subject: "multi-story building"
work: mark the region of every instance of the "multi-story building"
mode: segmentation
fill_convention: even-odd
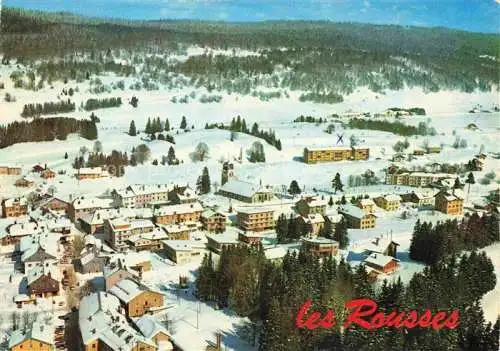
[[[296,203],[296,207],[298,212],[303,216],[307,216],[311,214],[319,214],[324,215],[326,210],[327,204],[327,200],[317,199],[310,196],[301,199]]]
[[[363,210],[356,206],[350,204],[346,204],[339,208],[339,212],[343,214],[346,219],[349,228],[359,229],[363,229],[374,228],[376,223],[375,219],[375,215],[371,213],[369,214],[365,213]]]
[[[133,250],[137,251],[145,251],[143,250],[152,251],[160,251],[163,247],[163,241],[169,238],[168,234],[160,228],[156,227],[153,231],[139,234],[128,237],[127,243]]]
[[[202,212],[200,220],[201,221],[203,230],[211,232],[221,233],[226,230],[226,216],[223,214],[209,209]]]
[[[167,225],[160,225],[163,230],[166,234],[169,240],[189,240],[190,238],[190,234],[192,230],[189,226],[182,224],[169,224]]]
[[[93,168],[82,168],[78,169],[75,173],[75,177],[79,180],[92,179],[96,179],[109,176],[109,173],[101,167],[95,167]]]
[[[48,169],[43,170],[40,174],[41,178],[46,179],[50,179],[55,178],[56,174],[55,172],[47,168]]]
[[[361,209],[367,214],[373,213],[375,210],[375,202],[371,199],[367,198],[369,199],[361,199],[357,202],[357,206]]]
[[[417,187],[425,187],[442,179],[453,177],[456,177],[456,175],[441,173],[409,172],[398,173],[397,171],[393,173],[388,173],[386,177],[386,183],[393,185],[405,185]]]
[[[113,200],[108,198],[88,197],[82,196],[73,200],[68,207],[68,215],[73,222],[81,218],[85,215],[91,214],[100,209],[108,209],[113,207]]]
[[[119,281],[108,291],[117,297],[125,308],[128,317],[138,317],[143,315],[153,309],[164,306],[164,297],[162,293],[151,290],[135,280],[128,278]]]
[[[327,162],[347,160],[367,160],[369,157],[369,148],[354,148],[342,146],[338,146],[336,147],[313,147],[305,148],[303,152],[303,159],[305,163],[310,164],[321,162]]]
[[[2,215],[4,218],[11,217],[18,217],[22,216],[27,215],[28,209],[28,203],[25,197],[15,198],[4,199],[2,202]]]
[[[17,180],[14,184],[17,187],[23,187],[27,188],[28,187],[32,187],[35,183],[33,179],[27,176],[26,176]]]
[[[199,202],[194,202],[196,203],[183,204],[168,206],[163,206],[158,208],[154,210],[154,216],[156,224],[177,224],[189,222],[199,222],[203,208]]]
[[[40,313],[36,320],[29,326],[26,326],[13,331],[10,337],[8,346],[10,351],[24,351],[28,350],[33,351],[49,351],[54,350],[54,345],[55,325],[50,316],[43,313]],[[48,319],[51,322],[47,322]]]
[[[310,214],[306,216],[302,216],[300,217],[308,229],[308,233],[316,236],[320,233],[324,226],[325,221],[323,215],[318,213],[313,213],[315,214]]]
[[[416,207],[421,208],[433,208],[435,205],[435,191],[431,189],[425,190],[416,190],[410,193],[401,195],[404,202],[409,202],[414,203]]]
[[[237,222],[239,228],[245,231],[261,231],[274,228],[275,227],[274,214],[274,210],[269,208],[261,207],[254,207],[250,208],[242,208],[238,209],[237,214]]]
[[[224,249],[229,249],[227,248],[235,247],[242,244],[238,239],[238,234],[234,232],[229,232],[229,231],[222,234],[211,234],[207,235],[207,248],[212,251],[219,253]]]
[[[136,213],[132,209],[128,208],[108,208],[106,209],[98,209],[91,213],[86,214],[82,215],[78,221],[82,230],[88,234],[92,234],[104,231],[104,225],[105,221],[109,219],[120,218],[132,218],[136,217]]]
[[[302,238],[302,249],[307,252],[313,253],[313,254],[325,257],[328,256],[336,256],[338,252],[339,248],[339,244],[337,241],[329,239],[322,237],[315,238]]]
[[[365,267],[369,273],[372,269],[378,274],[390,274],[396,271],[399,265],[399,260],[391,256],[387,256],[383,254],[379,253],[373,252],[364,260]]]
[[[36,267],[28,271],[26,275],[27,281],[27,288],[28,294],[32,299],[39,298],[43,298],[57,296],[59,293],[59,281],[54,278],[58,275],[52,267],[45,267]]]
[[[163,243],[163,249],[165,253],[169,259],[177,264],[185,264],[191,262],[193,257],[200,256],[205,249],[205,245],[202,243],[197,243],[192,241],[186,240],[164,240]]]
[[[400,208],[401,200],[401,196],[394,194],[390,194],[388,195],[384,195],[373,199],[377,206],[387,211],[395,211],[399,209]]]
[[[180,189],[186,189],[186,186],[178,186],[171,184],[140,185],[139,185],[131,185],[123,189],[113,190],[112,195],[116,206],[141,208],[145,207],[153,203],[156,204],[165,204],[170,203],[169,194],[175,190]]]
[[[217,193],[222,196],[234,199],[240,201],[248,203],[253,203],[269,201],[273,198],[273,193],[269,188],[251,183],[234,179],[230,179],[219,189]]]
[[[198,198],[194,190],[192,189],[188,186],[181,186],[175,185],[172,190],[168,192],[168,198],[171,204],[182,204],[193,203],[198,201]]]
[[[12,166],[7,166],[1,165],[0,168],[0,175],[20,175],[21,173],[21,169],[20,167]]]
[[[444,189],[438,193],[435,197],[435,208],[440,211],[446,214],[453,215],[462,215],[463,209],[464,198],[461,190],[454,189],[452,190]]]
[[[105,231],[108,235],[108,239],[112,247],[118,250],[122,251],[128,246],[126,242],[130,237],[140,234],[152,232],[156,228],[152,221],[148,220],[140,219],[131,219],[120,217],[121,218],[109,219],[105,221]]]

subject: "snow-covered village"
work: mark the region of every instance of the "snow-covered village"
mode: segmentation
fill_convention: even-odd
[[[500,181],[498,66],[498,35],[438,29],[445,45],[434,44],[434,27],[405,36],[390,26],[354,27],[325,23],[312,30],[307,22],[246,25],[212,22],[124,21],[3,6],[1,14],[2,39],[0,77],[0,350],[240,351],[339,350],[498,350],[500,251],[499,235]],[[301,329],[297,314],[305,301],[312,301],[311,310],[334,311],[337,321],[349,314],[346,301],[366,297],[376,302],[379,311],[459,311],[460,324],[454,328],[393,326],[370,331],[359,325]],[[380,39],[378,29],[395,40],[376,48],[361,38]],[[335,34],[339,43],[330,44],[320,39]],[[343,40],[360,46],[343,47]]]

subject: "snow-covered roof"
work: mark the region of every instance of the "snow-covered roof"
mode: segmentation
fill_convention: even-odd
[[[147,195],[151,195],[157,193],[167,193],[173,190],[175,186],[174,184],[154,184],[150,185],[138,184],[133,184],[135,185],[130,185],[125,188],[119,189],[115,189],[116,195],[117,193],[120,197],[127,198],[131,198],[136,196]]]
[[[44,221],[44,222],[46,226],[49,231],[52,231],[56,229],[65,228],[71,227],[72,225],[71,221],[67,218],[58,218],[56,219],[48,219]]]
[[[74,208],[74,209],[79,210],[77,209],[99,208],[112,208],[113,203],[113,199],[108,198],[90,197],[81,196],[73,200],[72,204]]]
[[[215,215],[226,216],[222,213],[217,211],[215,211],[211,209],[206,209],[202,212],[201,217],[205,218],[209,218]]]
[[[398,244],[391,239],[386,237],[376,237],[369,243],[362,247],[365,251],[372,252],[383,253],[391,243],[392,242],[394,242],[397,246]]]
[[[237,209],[237,213],[250,214],[263,213],[274,212],[274,209],[267,207],[262,207],[241,207]]]
[[[203,208],[199,202],[194,202],[196,203],[182,204],[166,206],[163,206],[155,210],[154,213],[155,216],[165,216],[177,214],[189,213],[196,212],[200,211],[199,212],[203,211]]]
[[[166,329],[155,319],[149,315],[144,315],[134,321],[135,324],[145,338],[151,339],[161,332],[167,335],[170,335]]]
[[[313,224],[324,223],[324,219],[322,215],[317,213],[313,214],[310,214],[305,217],[304,218],[305,222]]]
[[[113,231],[116,232],[131,230],[138,229],[150,228],[154,228],[154,224],[151,220],[145,219],[131,219],[120,217],[121,218],[116,218],[109,221]]]
[[[331,245],[338,246],[339,243],[337,241],[323,237],[316,237],[312,238],[303,238],[302,240],[305,242],[311,243],[324,245],[325,244]]]
[[[337,214],[330,214],[326,215],[326,216],[331,223],[340,223],[343,217],[341,214],[335,213]]]
[[[97,167],[89,168],[83,167],[85,168],[81,168],[75,171],[75,174],[86,174],[93,175],[95,174],[100,175],[107,174],[107,171],[103,170],[101,167]]]
[[[176,251],[191,251],[192,249],[191,241],[187,240],[165,240],[164,239],[163,244]]]
[[[43,243],[38,242],[33,244],[29,248],[24,251],[21,257],[21,262],[25,262],[34,256],[40,251],[45,253],[44,260],[49,259],[56,259],[58,252],[57,243],[53,243],[51,240],[47,242]],[[25,237],[23,238],[29,238]]]
[[[167,225],[161,225],[161,229],[162,228],[169,234],[182,232],[187,231],[191,230],[190,229],[187,225],[183,224],[169,224]]]
[[[386,201],[401,201],[401,196],[396,194],[387,194],[389,195],[385,195],[384,197]]]
[[[360,202],[361,206],[371,206],[375,205],[374,201],[372,199],[368,198],[369,199],[361,199]]]
[[[31,222],[27,222],[29,223],[17,223],[10,226],[8,230],[10,235],[13,236],[24,236],[34,234],[40,232],[40,229],[37,223]]]
[[[351,204],[346,204],[339,207],[339,212],[343,213],[352,217],[358,218],[360,219],[365,217],[366,215],[364,211],[358,207]]]
[[[81,217],[80,220],[91,225],[103,224],[105,220],[119,217],[130,218],[135,217],[136,213],[132,209],[126,208],[102,208],[98,209],[92,213],[89,213]]]
[[[82,337],[83,344],[87,344],[93,340],[100,339],[112,349],[117,350],[129,351],[136,347],[138,341],[155,347],[155,344],[148,338],[146,338],[133,328],[128,322],[125,316],[118,312],[120,309],[120,301],[116,296],[103,292],[98,292],[83,297],[80,302],[79,309],[79,327]]]
[[[9,344],[8,345],[9,349],[13,349],[17,345],[29,340],[34,340],[45,343],[50,345],[54,345],[54,324],[51,322],[47,323],[43,318],[43,313],[42,316],[35,320],[31,326],[27,330],[19,329],[13,332],[9,340]]]
[[[154,228],[154,230],[150,232],[143,233],[134,235],[133,236],[129,236],[127,240],[128,240],[133,243],[134,243],[143,239],[150,240],[161,240],[168,239],[168,237],[167,233],[160,228]]]
[[[43,232],[44,233],[37,233],[21,238],[19,248],[19,252],[24,252],[32,248],[32,247],[36,247],[41,246],[45,248],[49,247],[49,251],[57,251],[58,242],[60,238],[59,234]]]
[[[458,189],[448,189],[438,194],[444,197],[447,201],[451,201],[460,200],[464,199],[464,194],[462,190]]]
[[[271,192],[264,187],[249,182],[233,179],[231,179],[223,185],[220,189],[222,191],[239,195],[245,197],[251,197],[258,192]]]
[[[287,253],[289,251],[296,250],[294,249],[287,248],[283,246],[279,246],[270,248],[264,250],[264,254],[266,258],[267,259],[271,260],[276,259],[280,259],[284,257]]]
[[[55,268],[56,267],[50,266],[47,267],[43,266],[38,266],[31,269],[30,269],[26,272],[27,284],[29,285],[40,278],[41,276],[46,275],[50,275],[54,279],[56,278],[58,274]]]
[[[144,292],[149,290],[146,287],[131,279],[126,278],[117,282],[109,291],[111,293],[119,298],[122,302],[127,303],[129,302]]]
[[[220,234],[207,234],[206,237],[211,239],[217,243],[224,244],[235,244],[239,243],[238,236],[237,232],[233,232],[227,231],[227,232]]]
[[[7,207],[11,207],[15,205],[18,205],[23,206],[27,205],[27,199],[24,197],[19,197],[21,198],[15,197],[11,198],[9,198],[4,200],[4,205]]]
[[[363,261],[366,263],[372,264],[379,267],[384,267],[393,260],[398,261],[400,261],[391,256],[387,256],[380,253],[373,252]]]

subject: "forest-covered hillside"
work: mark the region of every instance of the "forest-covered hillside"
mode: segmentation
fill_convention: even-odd
[[[268,96],[285,97],[288,91],[304,91],[301,100],[336,103],[342,101],[342,96],[352,93],[357,87],[365,86],[373,91],[398,90],[407,87],[420,87],[430,92],[446,89],[470,92],[476,90],[489,91],[498,85],[499,75],[498,47],[500,36],[495,34],[472,33],[441,28],[404,27],[391,25],[297,21],[276,21],[237,23],[171,20],[161,21],[128,21],[87,18],[64,13],[44,13],[5,8],[2,12],[2,51],[7,58],[22,58],[25,63],[40,57],[51,58],[66,56],[66,61],[48,65],[55,77],[45,67],[37,67],[38,73],[56,79],[85,77],[89,80],[90,74],[105,71],[105,64],[114,71],[128,76],[134,71],[140,81],[136,88],[155,90],[161,83],[171,88],[189,85],[213,90],[258,95],[266,94],[257,90],[260,86],[274,91]],[[228,50],[236,48],[253,51],[256,55],[201,54],[192,56],[186,61],[168,61],[168,54],[178,52],[189,45]],[[113,67],[112,56],[126,59],[130,67]],[[92,52],[90,58],[75,60],[74,55]],[[126,58],[119,49],[128,49]],[[182,78],[173,81],[172,74]],[[143,65],[141,70],[136,70],[137,65]],[[93,67],[85,72],[85,66]],[[96,62],[103,67],[95,67]]]

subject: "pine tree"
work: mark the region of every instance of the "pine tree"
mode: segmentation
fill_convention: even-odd
[[[164,130],[168,132],[169,130],[170,132],[170,123],[168,117],[165,121]]]
[[[204,167],[201,175],[199,178],[197,183],[198,191],[201,194],[206,194],[210,192],[211,186],[209,174],[208,169],[207,167]]]
[[[329,197],[328,205],[331,207],[335,204],[334,203],[332,196]]]
[[[470,190],[471,185],[475,184],[475,181],[474,176],[472,172],[471,171],[468,175],[466,180],[465,183],[468,184],[468,191],[467,196],[469,196]]]
[[[295,196],[301,193],[301,190],[296,180],[292,180],[289,187],[288,192],[290,194]]]
[[[338,242],[339,242],[339,246],[342,250],[348,246],[349,242],[347,226],[347,223],[343,217],[340,222],[336,224],[333,238]]]
[[[335,175],[334,179],[332,181],[332,188],[333,188],[335,193],[338,191],[343,191],[343,185],[340,178],[340,174],[337,172]]]
[[[321,236],[330,239],[332,238],[333,230],[332,223],[328,220],[326,220],[323,227],[321,231]]]
[[[347,204],[347,201],[344,195],[341,197],[340,203],[343,205]]]
[[[68,156],[69,158],[67,151],[64,156],[64,159],[68,159]]]
[[[277,239],[278,243],[283,243],[288,241],[289,234],[288,231],[288,221],[285,215],[285,214],[282,213],[278,218],[276,226]]]
[[[137,134],[136,128],[134,120],[133,119],[130,123],[130,125],[128,134],[131,136],[136,136]]]
[[[186,118],[187,117],[183,116],[180,124],[180,129],[184,130],[185,129],[187,128],[187,123]]]
[[[152,123],[150,118],[148,118],[145,129],[145,133],[148,134],[152,134],[153,132],[152,127]]]
[[[167,162],[170,166],[171,165],[175,164],[177,160],[176,159],[175,151],[173,147],[171,146],[170,145],[168,152],[167,158]]]

